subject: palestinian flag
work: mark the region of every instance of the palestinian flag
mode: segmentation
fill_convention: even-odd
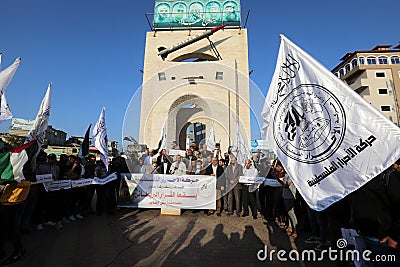
[[[35,181],[35,170],[33,165],[35,162],[35,156],[38,149],[38,145],[36,140],[32,140],[32,141],[21,146],[4,153],[0,154],[0,177],[1,181],[15,181],[19,182],[22,180],[28,180]]]

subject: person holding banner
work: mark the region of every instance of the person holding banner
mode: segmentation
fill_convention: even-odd
[[[178,176],[185,175],[186,173],[186,165],[182,162],[180,154],[175,156],[175,160],[172,164],[170,169],[170,173]]]
[[[57,191],[47,191],[46,206],[46,220],[47,220],[46,224],[54,227],[57,229],[62,229],[63,227],[61,222],[62,214],[60,208],[62,203],[61,192]],[[48,154],[47,159],[49,172],[52,176],[53,180],[56,181],[60,180],[60,169],[56,162],[57,162],[57,158],[55,154]]]
[[[42,185],[38,184],[34,184],[36,185],[31,185],[27,199],[24,203],[24,207],[22,216],[21,221],[21,231],[24,233],[30,232],[31,228],[32,222],[36,225],[36,230],[43,230],[44,217],[45,211],[45,203],[46,193]],[[45,174],[49,173],[48,166],[46,159],[47,156],[45,152],[41,150],[36,158],[36,174]]]
[[[228,216],[233,215],[233,201],[235,198],[236,212],[236,216],[240,218],[241,210],[241,194],[242,186],[239,182],[239,178],[243,175],[243,166],[237,163],[237,159],[234,155],[231,158],[231,163],[226,169],[225,174],[224,174],[229,184],[228,187]]]
[[[284,216],[285,212],[282,195],[282,187],[281,186],[272,188],[272,210],[273,216],[278,227],[282,228],[286,228],[285,220]],[[283,178],[285,175],[285,170],[279,166],[283,166],[282,165],[280,161],[276,159],[273,164],[274,168],[271,171],[271,177],[277,181],[279,179]]]
[[[250,216],[249,215],[249,203],[253,219],[257,219],[257,211],[255,191],[253,192],[249,192],[249,184],[242,184],[242,194],[243,212],[242,217]],[[254,177],[254,178],[258,176],[258,172],[256,168],[254,168],[250,159],[245,160],[245,166],[243,176],[250,177]]]
[[[64,199],[64,207],[65,217],[62,222],[67,223],[70,221],[74,221],[77,219],[73,214],[78,215],[75,209],[78,202],[78,195],[76,189],[72,189],[63,191]],[[75,180],[81,178],[81,167],[78,161],[77,162],[77,157],[73,155],[69,155],[68,160],[64,168],[64,174],[62,180]]]
[[[195,167],[193,175],[204,175],[206,174],[206,170],[203,168],[202,161],[198,159],[198,160],[195,161]]]
[[[278,182],[282,184],[282,196],[284,203],[285,208],[289,218],[288,228],[287,226],[286,231],[291,237],[296,238],[297,236],[297,227],[298,221],[294,210],[296,191],[297,190],[295,186],[292,182],[289,176],[285,171],[284,168],[280,162],[276,165],[278,172],[285,172],[284,176],[280,178],[278,178]]]
[[[161,174],[170,174],[171,169],[171,165],[172,165],[170,161],[166,155],[160,155],[163,157],[160,159],[161,161],[160,163],[157,159],[157,163],[158,165],[157,172],[159,172]]]
[[[103,210],[107,209],[107,197],[108,193],[107,190],[106,185],[95,185],[96,193],[97,197],[96,208],[96,214],[101,217]],[[103,161],[99,161],[98,163],[97,161],[96,167],[95,176],[101,179],[101,178],[105,178],[108,174],[107,168],[106,167]]]
[[[156,158],[152,158],[151,165],[147,166],[146,165],[146,169],[145,173],[148,174],[158,174],[157,158],[156,160]]]
[[[225,180],[223,176],[224,172],[224,169],[218,164],[218,160],[215,156],[212,160],[212,164],[207,167],[206,170],[206,175],[210,175],[215,177],[216,179],[216,206],[217,216],[221,216],[222,200],[222,192],[225,188]],[[212,215],[216,211],[211,211],[210,209],[207,213],[208,216]]]
[[[90,214],[95,212],[92,208],[92,201],[95,191],[95,187],[93,186],[87,186],[85,189],[85,198],[83,206],[83,212],[82,212],[84,216]],[[90,154],[86,157],[85,168],[85,172],[83,176],[85,178],[89,178],[93,179],[95,177],[96,167],[96,159],[95,155],[91,154]]]
[[[223,176],[219,179],[221,179],[221,182],[224,188],[221,193],[223,196],[222,201],[223,199],[223,208],[227,213],[228,211],[228,198],[226,193],[225,193],[228,187],[228,183],[226,178],[224,177],[226,176]],[[223,173],[225,173],[226,167],[225,160],[222,158],[218,160],[219,167],[220,166],[221,166],[223,170]]]
[[[191,163],[197,160],[197,157],[193,156],[193,150],[189,149],[188,148],[187,153],[185,160],[185,163],[187,167],[187,168],[191,168],[189,167],[193,164]]]
[[[371,245],[370,249],[373,251],[379,247],[380,243],[386,244],[390,248],[400,249],[400,210],[399,212],[400,198],[399,194],[400,188],[400,158],[387,170],[374,178],[360,189],[355,192],[352,201],[352,220],[354,229],[359,230],[361,235],[375,242],[375,246]],[[389,171],[389,175],[384,175],[388,173]]]

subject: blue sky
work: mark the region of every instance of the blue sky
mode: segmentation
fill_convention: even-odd
[[[9,66],[17,57],[21,57],[22,61],[18,70],[6,93],[9,104],[15,117],[34,119],[49,82],[53,82],[51,126],[66,131],[68,135],[83,136],[89,123],[97,121],[102,106],[106,105],[106,117],[109,139],[121,140],[124,115],[130,100],[141,83],[145,41],[145,32],[150,30],[144,14],[153,11],[154,0],[105,0],[89,1],[75,0],[65,1],[43,0],[1,0],[1,17],[0,50],[3,54],[2,68]],[[278,35],[282,33],[330,69],[337,65],[344,54],[349,51],[370,49],[379,44],[398,44],[400,40],[398,24],[398,12],[400,5],[399,0],[390,0],[380,3],[368,0],[305,1],[270,1],[242,0],[242,10],[251,10],[247,25],[249,36],[249,57],[250,69],[254,70],[251,78],[265,94],[268,88],[274,69],[280,40]],[[0,131],[7,131],[10,122],[5,122],[0,125]],[[258,138],[258,134],[254,131],[253,138]]]

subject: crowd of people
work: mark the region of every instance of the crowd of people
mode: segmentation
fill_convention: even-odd
[[[2,202],[0,209],[0,225],[1,229],[9,229],[0,235],[0,258],[6,257],[6,252],[4,244],[9,239],[13,245],[14,251],[1,265],[7,265],[20,260],[26,252],[22,245],[21,234],[26,234],[35,230],[42,231],[47,227],[51,227],[57,229],[62,229],[65,225],[74,221],[81,220],[92,214],[96,214],[100,216],[104,213],[114,215],[117,209],[117,195],[119,184],[119,180],[115,180],[103,185],[91,185],[64,190],[46,191],[44,186],[40,183],[36,184],[32,183],[29,187],[25,201],[20,202],[10,203]],[[76,180],[81,178],[92,179],[95,177],[102,178],[113,172],[121,173],[128,172],[125,161],[122,157],[117,157],[112,160],[107,169],[102,161],[96,161],[96,155],[90,154],[83,160],[79,157],[72,155],[61,154],[58,160],[55,154],[47,154],[41,150],[36,159],[34,170],[34,174],[38,175],[45,174],[51,174],[54,181],[69,180]]]
[[[227,152],[223,154],[219,143],[211,152],[204,143],[200,149],[194,142],[184,154],[177,153],[173,156],[168,155],[166,150],[155,151],[148,149],[141,154],[135,153],[114,158],[107,168],[101,161],[96,161],[95,155],[89,155],[83,160],[73,155],[61,155],[59,159],[53,154],[46,155],[42,150],[36,158],[35,174],[52,174],[53,180],[75,180],[81,178],[104,178],[110,173],[127,173],[191,175],[210,175],[216,177],[216,210],[206,210],[208,216],[217,216],[246,217],[251,215],[254,220],[263,217],[266,221],[275,224],[293,240],[300,234],[312,233],[306,237],[305,242],[312,245],[318,251],[329,247],[341,237],[341,228],[354,228],[375,248],[379,245],[389,249],[399,250],[400,236],[400,196],[400,161],[395,162],[390,168],[373,179],[360,189],[322,211],[318,212],[308,207],[279,160],[271,161],[259,155],[253,159],[246,159],[243,165],[238,162],[237,157]],[[42,231],[46,226],[61,229],[71,221],[82,220],[91,214],[100,215],[105,212],[112,214],[116,213],[120,181],[120,175],[118,179],[104,185],[93,185],[65,190],[47,192],[42,184],[31,184],[26,200],[16,205],[1,205],[1,229],[9,229],[8,236],[14,247],[14,253],[3,262],[5,265],[19,260],[25,253],[21,240],[21,233],[28,233],[34,230]],[[261,177],[277,181],[279,185],[239,183],[240,176]],[[0,234],[0,258],[6,257],[4,246],[7,236]],[[171,149],[178,150],[174,143]],[[92,205],[95,194],[96,204]]]
[[[318,251],[332,247],[342,236],[342,228],[357,230],[360,236],[365,238],[365,242],[372,250],[399,249],[400,233],[400,198],[398,192],[400,192],[400,159],[394,163],[386,170],[358,190],[332,205],[324,211],[315,211],[309,207],[300,194],[279,160],[271,161],[258,155],[252,159],[247,159],[243,164],[239,164],[236,157],[228,152],[222,154],[220,145],[216,144],[215,150],[210,151],[204,143],[199,149],[194,142],[184,155],[168,156],[165,148],[156,155],[151,150],[147,150],[142,154],[128,160],[131,169],[137,173],[152,173],[186,175],[212,175],[217,178],[216,187],[217,196],[216,211],[208,211],[208,215],[215,214],[220,217],[224,212],[227,216],[246,217],[250,215],[255,219],[261,216],[270,222],[274,223],[292,238],[297,238],[299,232],[311,234],[304,241]],[[279,186],[246,184],[239,183],[239,176],[262,177],[277,181]],[[170,149],[179,149],[174,141]]]

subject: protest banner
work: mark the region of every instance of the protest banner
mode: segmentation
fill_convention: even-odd
[[[119,207],[142,208],[161,208],[167,205],[175,208],[194,209],[216,209],[216,192],[215,188],[216,184],[215,177],[211,176],[195,175],[189,175],[181,176],[153,174],[154,175],[132,174],[122,174],[121,185],[118,204]]]

